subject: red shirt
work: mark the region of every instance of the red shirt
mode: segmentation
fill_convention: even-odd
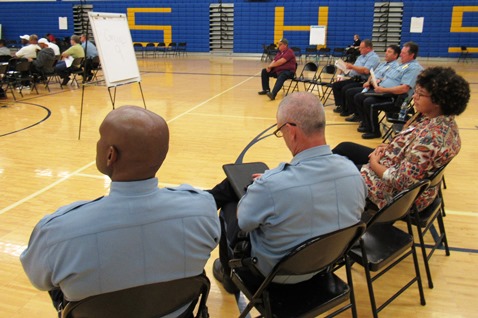
[[[283,52],[279,50],[275,57],[274,56],[274,61],[276,61],[282,58],[286,59],[287,62],[279,66],[273,68],[272,71],[278,74],[286,70],[290,71],[293,73],[295,73],[297,65],[295,55],[292,49],[288,48]]]

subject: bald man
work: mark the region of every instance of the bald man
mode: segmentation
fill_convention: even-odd
[[[359,222],[364,208],[367,190],[364,181],[353,163],[344,157],[332,154],[325,137],[325,116],[323,106],[315,94],[304,92],[290,94],[280,102],[276,117],[278,127],[274,132],[275,137],[283,138],[294,159],[289,163],[282,163],[255,179],[239,202],[227,179],[210,191],[215,198],[226,231],[222,233],[220,245],[220,258],[214,262],[213,272],[216,279],[222,282],[227,291],[234,292],[234,285],[230,282],[228,261],[239,230],[248,232],[251,242],[251,255],[257,258],[257,264],[263,275],[267,276],[277,262],[293,248],[307,239],[353,225]],[[298,281],[287,277],[282,277],[276,282],[285,283],[294,283]],[[311,277],[299,277],[300,281]]]
[[[55,306],[70,301],[77,301],[87,297],[137,286],[195,276],[201,274],[212,250],[216,247],[220,236],[220,227],[214,198],[208,193],[184,184],[175,188],[158,188],[158,180],[155,176],[167,155],[169,143],[169,133],[167,124],[161,116],[136,106],[124,106],[110,112],[99,127],[100,137],[97,143],[96,164],[99,171],[112,179],[109,195],[90,201],[79,201],[63,207],[42,219],[34,229],[27,248],[20,257],[24,270],[34,286],[41,290],[49,291]],[[178,317],[177,312],[166,317]]]

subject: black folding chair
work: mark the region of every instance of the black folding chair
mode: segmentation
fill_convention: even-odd
[[[429,186],[429,180],[423,180],[396,195],[391,202],[381,209],[367,221],[367,229],[363,236],[359,239],[360,245],[355,247],[350,250],[349,255],[352,260],[364,267],[372,310],[373,317],[377,318],[380,311],[381,311],[414,283],[417,283],[420,296],[420,301],[422,305],[426,305],[413,236],[412,224],[410,217],[410,211],[417,197]],[[377,308],[373,285],[376,280],[410,255],[412,255],[415,271],[414,277],[409,281],[398,291],[390,297],[381,305]],[[393,223],[402,219],[406,220],[408,233],[394,226]],[[371,272],[378,272],[372,277]]]
[[[25,87],[29,85],[31,90],[35,90],[38,95],[38,91],[34,79],[31,73],[31,63],[26,59],[18,59],[12,58],[9,62],[8,69],[6,74],[7,90],[9,87],[15,101],[16,100],[15,91],[16,88],[23,98],[23,94],[22,92]]]
[[[314,62],[307,62],[302,69],[301,73],[297,76],[295,75],[290,81],[289,87],[287,89],[285,95],[288,95],[292,86],[292,90],[291,92],[292,94],[295,90],[299,91],[299,83],[302,83],[304,86],[304,90],[307,91],[309,87],[306,85],[310,85],[313,81],[317,80],[316,79],[318,68],[317,64]]]
[[[357,316],[350,268],[350,264],[347,254],[351,247],[364,232],[365,226],[363,222],[359,222],[358,224],[310,239],[297,246],[279,261],[267,277],[255,274],[259,272],[256,265],[257,259],[249,257],[238,259],[234,259],[229,262],[232,270],[231,275],[232,280],[250,301],[239,317],[245,317],[254,306],[265,318],[294,317],[313,317],[330,310],[345,302],[348,304],[336,310],[327,317],[332,317],[351,308],[353,317]],[[309,274],[313,277],[294,284],[282,284],[273,282],[276,277],[284,275],[291,276],[304,275]],[[334,270],[345,265],[347,277],[347,283],[334,274]]]
[[[334,83],[337,70],[336,66],[332,64],[328,64],[324,66],[315,80],[311,81],[309,88],[309,91],[313,92],[316,87],[317,87],[319,97],[321,101],[324,106],[326,105],[328,99],[332,92],[332,84]]]
[[[435,187],[437,188],[438,194],[432,203],[420,213],[414,206],[411,216],[411,223],[415,225],[417,229],[422,254],[427,276],[429,288],[433,288],[433,283],[429,263],[430,258],[438,247],[443,246],[445,247],[445,252],[446,256],[450,255],[443,217],[444,206],[443,199],[441,192],[441,187],[444,176],[445,165],[440,168],[429,178],[430,182],[429,189]],[[425,244],[424,237],[429,230],[432,234],[435,233],[434,238],[434,242],[429,253],[427,253],[427,245]],[[437,221],[439,229],[439,235],[436,231],[434,225],[435,221]]]
[[[80,301],[73,302],[69,302],[65,307],[61,314],[61,318],[104,318],[108,317],[121,318],[151,318],[160,317],[174,312],[186,306],[188,308],[181,314],[177,317],[184,318],[196,317],[205,318],[209,317],[206,303],[210,287],[210,283],[205,273],[197,276],[165,282],[140,286],[122,290],[89,297]],[[196,305],[199,300],[199,305],[196,311],[196,315],[193,315]]]

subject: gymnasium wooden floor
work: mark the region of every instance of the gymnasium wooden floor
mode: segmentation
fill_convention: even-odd
[[[106,86],[85,86],[85,92],[81,140],[78,136],[82,90],[73,85],[61,90],[58,84],[52,84],[50,93],[40,84],[38,96],[34,91],[16,102],[11,99],[0,104],[0,169],[1,189],[0,212],[0,317],[18,318],[22,317],[55,318],[55,312],[46,293],[38,291],[31,286],[20,265],[19,256],[26,246],[33,227],[43,215],[54,212],[58,207],[77,200],[94,198],[108,191],[109,181],[95,169],[95,153],[99,124],[112,107]],[[281,96],[274,102],[256,92],[260,90],[259,72],[265,65],[258,56],[241,56],[194,54],[185,57],[165,58],[138,58],[142,79],[141,84],[148,109],[162,115],[169,124],[171,135],[170,153],[158,175],[161,186],[188,183],[204,189],[212,187],[224,178],[222,164],[233,162],[253,139],[276,123],[275,115]],[[438,250],[430,261],[436,288],[430,290],[423,279],[427,306],[420,306],[416,285],[412,287],[383,311],[382,317],[474,317],[478,311],[478,275],[475,271],[478,261],[478,172],[473,163],[477,159],[478,117],[478,63],[458,63],[454,60],[419,60],[424,66],[439,65],[451,65],[471,83],[472,98],[467,110],[458,120],[462,142],[461,152],[448,167],[446,173],[447,188],[444,192],[447,215],[445,219],[449,243],[452,249],[451,256],[446,257],[443,250]],[[264,161],[272,168],[282,161],[289,161],[291,156],[282,141],[272,136],[260,140],[245,153],[244,161]],[[218,253],[216,248],[206,268],[212,284],[208,302],[211,317],[236,317],[238,312],[235,298],[218,286],[212,275],[211,266]],[[327,105],[327,141],[332,147],[342,141],[356,141],[372,146],[377,145],[379,140],[363,141],[356,131],[357,124],[346,123],[343,118],[332,112],[332,105]],[[370,317],[371,313],[363,270],[360,266],[354,265],[353,273],[359,317]],[[390,293],[399,281],[412,273],[412,263],[408,262],[378,282],[377,298],[381,299]],[[143,105],[138,84],[117,87],[116,105]]]

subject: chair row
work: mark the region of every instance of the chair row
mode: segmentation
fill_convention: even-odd
[[[339,47],[332,49],[328,47],[324,47],[317,49],[317,46],[307,46],[304,51],[299,47],[291,46],[291,48],[294,52],[300,64],[303,56],[306,63],[310,59],[314,59],[318,64],[321,59],[326,59],[326,64],[330,64],[332,60],[337,58],[346,59],[347,57],[345,48],[339,48]],[[261,61],[273,60],[274,57],[278,50],[276,44],[272,43],[268,45],[262,43],[262,50]]]
[[[253,306],[261,313],[261,317],[313,317],[328,311],[328,317],[332,317],[350,309],[353,317],[357,317],[351,268],[354,262],[364,267],[372,310],[374,317],[389,304],[413,284],[417,282],[421,304],[426,305],[421,279],[412,226],[417,228],[430,287],[432,288],[428,265],[428,261],[438,245],[444,244],[448,256],[449,252],[443,222],[443,204],[441,191],[431,206],[419,214],[414,205],[416,198],[429,187],[441,184],[445,167],[441,167],[429,180],[424,180],[397,194],[390,203],[378,211],[370,218],[348,227],[307,240],[296,247],[279,261],[267,277],[261,275],[256,265],[258,260],[250,256],[230,260],[232,280],[250,301],[245,309],[241,312],[240,317],[246,317]],[[121,318],[132,317],[145,318],[162,316],[184,307],[184,312],[179,317],[209,317],[206,304],[211,284],[205,273],[194,277],[136,287],[89,297],[81,301],[69,302],[62,312],[61,318],[90,317],[112,317]],[[373,284],[377,279],[408,256],[412,256],[414,271],[413,278],[404,284],[402,288],[380,306],[376,305]],[[422,238],[436,219],[443,233],[428,255]],[[274,277],[282,275],[306,275],[311,274],[312,278],[295,284],[273,284]],[[346,282],[336,274],[337,269],[345,267]],[[405,221],[407,226],[406,231],[401,229],[393,223]],[[373,278],[371,272],[378,272]]]
[[[351,269],[354,262],[364,267],[373,317],[378,318],[378,313],[416,282],[419,292],[421,306],[426,304],[415,246],[413,227],[416,227],[428,279],[429,287],[434,288],[428,263],[431,256],[439,246],[444,245],[448,256],[449,252],[443,220],[444,210],[443,198],[440,191],[434,202],[426,209],[419,213],[414,204],[416,198],[428,188],[434,186],[441,186],[445,166],[432,175],[429,180],[424,180],[397,194],[389,204],[357,224],[337,231],[307,240],[295,248],[278,263],[267,277],[261,275],[256,265],[258,260],[253,257],[248,257],[230,260],[232,270],[231,279],[250,301],[239,317],[246,317],[253,306],[261,313],[261,317],[313,317],[328,311],[327,317],[333,317],[351,308],[353,318],[357,317]],[[402,287],[380,306],[376,304],[373,283],[387,272],[409,256],[413,259],[413,277],[404,283]],[[440,234],[430,252],[427,252],[423,237],[431,228],[436,220],[439,224]],[[292,276],[312,274],[313,278],[294,284],[273,284],[274,277],[285,275]],[[345,266],[346,282],[336,275],[337,269]],[[406,222],[406,231],[395,225],[402,221]],[[377,272],[373,277],[371,272]]]
[[[337,67],[333,64],[329,63],[320,68],[317,62],[307,62],[297,76],[297,70],[293,78],[289,82],[289,86],[286,88],[284,84],[285,95],[300,90],[300,86],[303,85],[305,91],[314,92],[317,88],[317,93],[323,105],[325,106],[332,92],[332,85],[336,79]]]
[[[176,56],[187,55],[187,42],[183,42],[175,43],[177,42],[172,42],[167,45],[163,42],[156,43],[154,42],[150,42],[143,46],[143,44],[136,41],[133,45],[135,52],[140,53],[143,58],[149,56],[156,57],[162,54],[162,56]]]
[[[21,59],[11,58],[7,63],[0,63],[0,72],[1,78],[0,83],[0,87],[5,86],[5,92],[10,92],[16,102],[17,98],[15,91],[17,91],[23,98],[23,90],[27,88],[39,94],[36,84],[43,83],[46,89],[50,92],[50,88],[49,86],[52,80],[60,84],[60,87],[63,89],[59,75],[53,70],[60,57],[57,57],[52,64],[53,72],[39,72],[32,69],[31,62],[26,59]],[[77,58],[73,60],[70,69],[70,73],[72,76],[72,86],[74,82],[78,87],[77,75],[83,76],[85,64],[88,64],[88,68],[91,72],[91,81],[96,81],[98,73],[101,69],[99,57],[96,57],[92,59]]]

